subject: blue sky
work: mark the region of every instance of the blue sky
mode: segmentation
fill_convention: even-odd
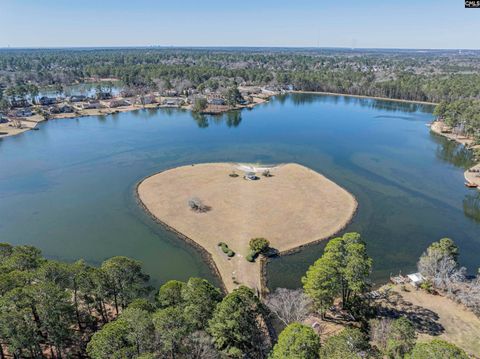
[[[464,0],[267,0],[218,1],[214,0],[184,0],[180,1],[146,0],[0,0],[0,47],[129,46],[258,46],[321,47],[394,48],[459,48],[480,49],[480,9],[464,9]]]

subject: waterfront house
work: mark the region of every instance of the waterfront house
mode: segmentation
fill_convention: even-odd
[[[10,102],[10,106],[13,108],[17,108],[30,106],[30,103],[25,99],[11,99]]]
[[[85,101],[87,98],[86,96],[82,95],[72,95],[74,96],[70,96],[68,100],[69,100],[69,102],[73,103]]]
[[[64,105],[60,105],[58,108],[61,113],[70,113],[74,112],[74,111],[73,107],[69,106],[70,105],[62,104]]]
[[[136,94],[136,92],[132,89],[124,89],[118,94],[123,98],[134,97]]]
[[[104,101],[100,101],[100,104],[105,107],[108,108],[115,108],[125,106],[129,106],[130,104],[129,102],[124,99],[118,98],[117,99],[113,99]]]
[[[83,102],[75,106],[79,109],[96,109],[100,108],[100,103],[97,101],[86,101],[88,102]]]
[[[225,100],[222,98],[212,98],[208,100],[208,103],[211,105],[218,106],[222,106],[226,104]]]
[[[112,94],[109,92],[97,92],[95,96],[96,99],[101,100],[107,100],[112,98]]]
[[[142,104],[146,105],[149,104],[153,104],[157,102],[157,100],[155,96],[153,95],[139,95],[134,99],[135,104]]]
[[[278,91],[279,93],[279,89],[273,86],[267,86],[261,89],[262,93],[266,94],[267,95],[273,95],[277,94]]]
[[[56,114],[60,113],[60,109],[56,106],[52,106],[48,108],[48,113],[52,114]]]
[[[174,97],[178,96],[178,91],[174,89],[169,89],[171,90],[165,90],[164,93],[165,96]]]
[[[23,109],[18,109],[18,110],[14,112],[14,117],[29,117],[33,115],[32,111],[30,109],[26,108],[21,108]]]
[[[45,106],[52,105],[57,103],[57,99],[52,97],[43,96],[38,99],[38,104]]]
[[[164,106],[171,107],[180,107],[183,103],[184,102],[183,99],[179,98],[171,98],[167,99],[164,99],[162,103]]]

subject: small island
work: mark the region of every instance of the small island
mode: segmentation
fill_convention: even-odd
[[[221,277],[228,292],[242,284],[262,291],[262,260],[249,261],[249,243],[252,238],[265,238],[269,241],[271,250],[280,253],[285,253],[307,244],[332,237],[348,224],[356,212],[357,202],[349,192],[315,171],[294,163],[265,167],[227,163],[207,163],[179,167],[161,172],[143,180],[137,187],[138,198],[148,212],[159,222],[185,239],[202,248]]]

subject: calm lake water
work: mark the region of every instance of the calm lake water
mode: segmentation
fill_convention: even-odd
[[[374,261],[373,279],[378,282],[392,273],[413,270],[418,256],[433,241],[445,236],[454,238],[461,250],[461,261],[473,273],[480,264],[480,194],[463,186],[463,170],[472,163],[471,154],[460,146],[430,133],[425,124],[433,119],[432,107],[375,100],[305,94],[281,96],[252,110],[230,113],[221,117],[193,116],[190,112],[178,110],[145,110],[109,116],[50,121],[41,125],[39,130],[0,140],[0,241],[15,244],[30,244],[41,248],[47,257],[71,261],[84,258],[94,265],[113,255],[127,255],[141,260],[156,285],[168,279],[185,279],[191,276],[201,276],[215,280],[198,252],[152,221],[137,205],[134,193],[136,183],[144,177],[167,168],[198,162],[229,161],[271,163],[296,162],[318,171],[352,192],[359,202],[359,212],[346,231],[359,231],[367,242],[368,250]],[[269,285],[295,287],[309,265],[321,255],[324,244],[309,246],[299,253],[272,260],[268,267]]]

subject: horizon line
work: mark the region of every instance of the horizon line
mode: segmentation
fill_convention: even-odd
[[[149,48],[182,49],[296,49],[319,50],[347,50],[351,51],[366,50],[382,50],[425,51],[480,51],[480,48],[419,48],[397,47],[353,47],[331,46],[259,46],[255,45],[251,46],[239,45],[120,45],[118,46],[0,46],[0,50],[62,50],[101,49],[145,49]]]

